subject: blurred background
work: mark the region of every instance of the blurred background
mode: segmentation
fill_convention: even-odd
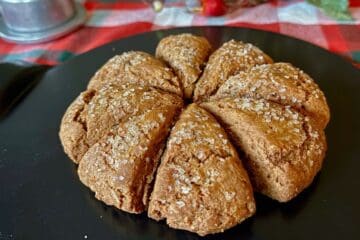
[[[77,55],[109,42],[132,35],[144,32],[176,27],[199,26],[230,26],[252,28],[284,34],[307,41],[333,52],[341,55],[354,64],[360,67],[360,0],[214,0],[138,0],[132,1],[101,0],[0,0],[2,17],[0,19],[0,62],[22,60],[41,64],[54,65],[61,63]]]

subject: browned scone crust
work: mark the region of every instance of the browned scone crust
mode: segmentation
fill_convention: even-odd
[[[259,99],[262,98],[279,103],[283,105],[288,105],[304,113],[315,120],[315,122],[319,123],[320,128],[325,128],[330,118],[330,112],[324,94],[310,76],[306,74],[301,70],[288,63],[276,63],[272,64],[269,64],[257,66],[231,77],[220,87],[215,95],[211,98],[212,100],[219,99],[226,97],[241,97],[246,96]]]
[[[152,87],[129,84],[125,85],[120,85],[111,84],[103,86],[99,91],[88,90],[81,94],[67,110],[63,118],[60,128],[60,138],[65,151],[72,160],[76,163],[80,161],[85,152],[113,127],[132,116],[141,114],[146,110],[169,105],[177,105],[182,106],[182,102],[181,98],[175,95],[161,91]]]
[[[97,71],[88,84],[88,89],[92,89],[99,90],[103,85],[111,83],[119,84],[129,84],[127,83],[137,84],[155,87],[168,92],[182,96],[182,90],[178,79],[170,68],[167,67],[163,62],[147,53],[138,51],[129,51],[113,57]]]
[[[216,92],[219,87],[231,76],[257,65],[272,63],[272,59],[258,48],[249,43],[244,43],[240,41],[231,40],[225,43],[211,55],[202,75],[198,82],[196,84],[194,94],[194,101],[201,101],[205,100]]]
[[[325,135],[323,129],[318,127],[311,118],[305,117],[300,113],[289,106],[282,106],[278,104],[261,99],[257,100],[249,98],[224,98],[216,101],[202,103],[201,105],[215,115],[223,124],[238,146],[247,156],[244,162],[255,190],[281,202],[289,201],[310,184],[317,173],[321,168],[326,149]]]
[[[191,104],[180,116],[180,118],[172,130],[161,163],[159,167],[149,205],[148,216],[157,220],[165,219],[171,227],[190,231],[202,235],[221,232],[241,222],[255,213],[255,204],[251,185],[247,174],[242,165],[235,150],[227,137],[226,133],[212,115],[195,104]]]
[[[60,127],[59,135],[64,151],[69,157],[72,160],[76,163],[81,159],[88,149],[87,137],[86,136],[87,129],[86,124],[88,104],[96,93],[94,90],[88,90],[81,93],[71,104],[66,111],[62,119]]]
[[[184,91],[184,97],[188,99],[192,97],[195,83],[199,78],[206,61],[211,52],[211,46],[207,39],[202,37],[197,36],[190,34],[181,34],[177,35],[173,35],[163,38],[159,43],[156,50],[156,56],[164,61],[173,68],[180,80]]]
[[[114,206],[124,211],[135,213],[140,213],[146,210],[152,182],[169,131],[175,117],[179,114],[182,107],[182,100],[176,96],[153,89],[142,94],[141,91],[132,91],[130,87],[122,95],[128,93],[137,97],[142,96],[137,102],[137,110],[132,112],[131,116],[121,121],[116,121],[115,125],[93,145],[88,150],[79,163],[78,173],[81,181],[93,191],[95,192],[95,197],[109,205]],[[110,103],[117,101],[125,102],[124,98],[119,97],[112,99]],[[152,99],[152,106],[147,105],[148,99]]]

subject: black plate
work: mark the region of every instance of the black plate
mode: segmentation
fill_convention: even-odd
[[[328,151],[323,169],[310,187],[294,200],[286,204],[281,204],[261,196],[256,196],[258,210],[255,216],[226,232],[208,237],[210,239],[353,239],[360,239],[360,139],[359,123],[360,115],[360,71],[341,58],[317,47],[299,40],[272,33],[247,29],[233,28],[186,28],[152,32],[117,41],[84,54],[48,71],[39,83],[32,91],[0,124],[0,239],[112,239],[199,239],[197,235],[187,232],[168,228],[164,222],[157,223],[143,215],[131,215],[107,206],[96,200],[93,195],[79,180],[76,173],[76,166],[66,157],[59,142],[58,133],[60,120],[69,103],[83,90],[92,74],[109,58],[115,54],[130,50],[141,50],[153,53],[157,43],[164,35],[189,32],[207,36],[215,46],[232,38],[256,44],[276,60],[290,62],[301,68],[312,76],[324,91],[331,109],[332,117],[327,129]]]

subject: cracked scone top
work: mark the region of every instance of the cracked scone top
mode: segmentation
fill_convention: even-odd
[[[194,101],[201,101],[205,100],[215,93],[220,86],[231,76],[236,74],[242,71],[247,70],[254,66],[268,63],[272,63],[272,59],[258,48],[249,43],[244,43],[240,41],[231,40],[226,42],[211,55],[202,75],[196,85],[194,92]]]
[[[255,213],[255,203],[249,179],[246,172],[241,163],[235,150],[231,144],[225,132],[215,118],[206,111],[195,104],[191,104],[183,112],[172,130],[158,170],[153,191],[151,197],[148,213],[150,217],[157,220],[164,219],[172,227],[192,231],[202,235],[212,233],[221,232],[241,222]]]
[[[166,66],[163,62],[144,52],[136,51],[129,51],[113,57],[104,64],[94,75],[89,82],[88,89],[100,89],[104,84],[113,83],[120,85],[129,83],[155,87],[181,96],[182,92],[178,78],[174,74],[172,70]]]
[[[257,66],[233,76],[229,78],[221,86],[216,93],[211,99],[220,99],[226,97],[250,97],[258,99],[265,99],[293,107],[311,117],[323,128],[325,128],[330,118],[330,113],[324,94],[310,76],[304,73],[304,72],[288,63],[276,63]]]
[[[91,90],[87,90],[80,95],[69,107],[63,117],[60,129],[60,138],[64,147],[64,150],[75,163],[78,163],[87,150],[115,125],[127,120],[131,116],[142,114],[144,110],[150,109],[154,109],[165,106],[182,105],[182,99],[176,96],[151,87],[145,86],[144,87],[131,84],[120,85],[111,84],[103,86],[99,91]]]
[[[226,43],[213,53],[205,64],[212,48],[206,39],[188,34],[165,37],[159,44],[156,51],[157,59],[146,53],[131,51],[114,57],[96,72],[85,91],[70,105],[63,117],[60,129],[60,139],[66,153],[74,162],[79,164],[78,173],[81,181],[93,191],[99,200],[127,212],[138,213],[148,210],[148,216],[157,220],[164,218],[171,227],[188,230],[203,235],[224,231],[254,214],[255,206],[252,189],[281,202],[289,201],[310,184],[322,165],[326,149],[324,129],[329,121],[330,115],[324,94],[307,74],[287,63],[272,63],[272,59],[253,45],[232,40]],[[182,97],[188,101],[193,100],[197,104],[190,104],[182,113],[183,101]],[[241,161],[236,150],[241,154]]]

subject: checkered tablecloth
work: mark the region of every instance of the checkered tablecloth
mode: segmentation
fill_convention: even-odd
[[[83,27],[66,36],[48,43],[29,45],[22,45],[10,43],[0,40],[0,62],[19,59],[44,64],[57,64],[65,61],[79,54],[90,50],[108,42],[136,34],[159,29],[188,26],[232,26],[252,28],[275,32],[301,39],[312,43],[333,52],[340,54],[356,65],[360,67],[360,0],[351,1],[350,12],[354,20],[343,22],[337,21],[323,14],[321,10],[303,1],[295,0],[275,0],[253,7],[236,9],[221,17],[205,17],[198,14],[193,14],[186,11],[183,1],[168,1],[165,9],[156,14],[147,3],[142,2],[120,1],[109,1],[105,2],[100,0],[80,0],[88,11],[88,19]]]

